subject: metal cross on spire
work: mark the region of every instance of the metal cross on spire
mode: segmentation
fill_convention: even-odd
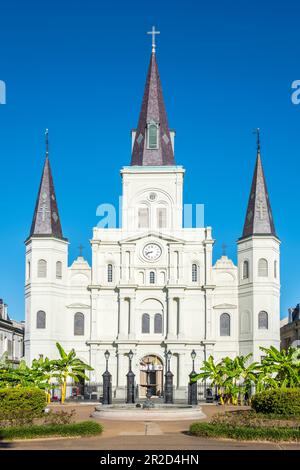
[[[156,47],[155,36],[161,33],[159,32],[161,31],[156,31],[155,28],[155,26],[152,26],[152,31],[147,32],[147,34],[151,34],[152,36],[152,53],[155,53]]]
[[[222,245],[222,256],[226,256],[227,255],[226,251],[227,253],[227,246],[224,242]]]
[[[46,156],[48,156],[49,150],[49,146],[48,133],[49,133],[47,128],[45,131],[45,136],[46,152]]]
[[[79,250],[79,256],[82,257],[84,247],[81,243],[78,248]]]
[[[260,128],[256,128],[253,132],[253,134],[256,134],[257,140],[257,152],[260,152]]]

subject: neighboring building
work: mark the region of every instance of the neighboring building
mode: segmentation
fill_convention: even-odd
[[[101,382],[105,366],[104,351],[110,351],[109,369],[112,374],[114,396],[124,397],[129,350],[134,351],[133,368],[138,385],[145,382],[145,363],[150,357],[155,374],[151,379],[157,383],[157,393],[161,393],[166,365],[166,351],[172,351],[171,368],[173,372],[176,397],[185,397],[188,378],[192,366],[191,351],[196,350],[196,370],[212,354],[217,361],[226,356],[253,353],[253,360],[261,360],[260,346],[279,346],[280,254],[261,159],[259,140],[257,150],[256,163],[243,232],[237,243],[238,266],[224,255],[213,265],[213,240],[211,227],[183,228],[182,216],[184,168],[176,164],[174,154],[174,132],[169,128],[155,54],[152,52],[137,129],[132,131],[132,164],[121,169],[123,189],[122,224],[120,228],[94,228],[92,242],[92,267],[81,255],[68,267],[68,240],[63,236],[47,149],[43,172],[30,233],[26,243],[26,325],[25,348],[27,362],[42,354],[51,358],[58,356],[55,345],[57,340],[68,350],[74,347],[79,357],[90,364],[95,370],[89,374],[91,382]],[[140,387],[140,394],[145,393],[145,388]],[[237,181],[237,191],[242,194]]]
[[[1,298],[0,300],[0,358],[4,353],[8,353],[8,359],[17,364],[21,361],[20,360],[24,355],[24,322],[18,322],[14,320],[11,320],[8,314],[8,308]]]
[[[281,341],[281,349],[288,349],[290,346],[295,347],[300,347],[300,304],[297,304],[295,308],[289,308],[289,316],[284,319],[281,323],[280,333]]]

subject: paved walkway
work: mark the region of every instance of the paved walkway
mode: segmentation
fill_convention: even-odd
[[[253,450],[268,449],[281,450],[294,449],[300,450],[300,444],[287,444],[243,442],[229,440],[205,439],[188,435],[187,431],[192,422],[186,421],[177,422],[157,421],[121,421],[101,420],[105,430],[102,435],[88,438],[73,438],[45,439],[26,441],[12,442],[7,448],[0,445],[3,449],[26,450],[24,449],[41,450],[69,450],[73,449],[84,450],[191,450]],[[94,410],[94,406],[76,406],[76,420],[91,419],[90,414]],[[207,416],[211,416],[220,410],[221,407],[209,406],[204,405],[202,409]]]

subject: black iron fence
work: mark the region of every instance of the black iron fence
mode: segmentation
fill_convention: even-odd
[[[66,395],[66,401],[71,402],[81,402],[85,401],[94,402],[101,402],[103,397],[103,383],[87,383],[83,384],[79,383],[75,383],[67,384]],[[202,403],[206,402],[215,403],[221,401],[221,396],[226,402],[226,392],[224,388],[217,389],[217,387],[205,382],[197,382],[197,402]],[[186,387],[177,387],[173,386],[173,392],[174,402],[178,402],[187,403],[189,395],[189,387],[187,383]],[[123,388],[119,388],[116,394],[116,387],[113,387],[112,394],[113,401],[122,402],[126,402],[127,396],[127,388],[125,385]],[[238,403],[244,403],[255,393],[254,389],[246,391],[241,383],[237,397]],[[61,399],[61,390],[59,384],[53,384],[51,392],[51,402],[59,402]],[[146,397],[141,392],[140,385],[135,385],[135,402],[143,401]],[[153,396],[152,399],[159,401],[164,401],[164,389],[159,396]]]
[[[101,383],[82,384],[78,383],[67,384],[66,391],[66,401],[100,401],[102,397],[103,391],[103,384]],[[53,384],[51,392],[51,401],[55,402],[59,402],[61,399],[61,390],[59,384]]]

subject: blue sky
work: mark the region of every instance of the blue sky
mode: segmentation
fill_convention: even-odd
[[[78,244],[84,244],[86,257],[90,259],[89,239],[97,222],[96,207],[103,202],[116,204],[121,191],[119,168],[130,163],[130,129],[136,126],[151,49],[151,39],[145,34],[153,24],[162,32],[158,40],[157,56],[170,126],[176,129],[176,162],[186,167],[185,188],[185,203],[205,203],[205,223],[212,226],[215,240],[214,261],[222,254],[222,243],[228,244],[228,255],[236,260],[236,241],[241,235],[255,161],[255,138],[251,131],[256,127],[261,127],[262,156],[277,232],[281,240],[282,317],[286,315],[287,308],[300,301],[298,266],[300,262],[299,238],[300,230],[299,205],[299,134],[300,107],[291,103],[291,83],[300,78],[299,43],[299,2],[288,0],[284,2],[264,1],[223,1],[205,2],[197,0],[143,2],[139,1],[63,0],[50,2],[2,0],[0,4],[0,77],[7,85],[7,105],[0,105],[1,242],[0,295],[8,303],[11,316],[21,320],[24,315],[24,241],[28,235],[44,159],[44,128],[49,128],[51,162],[64,234],[70,239],[70,263],[78,254]]]

